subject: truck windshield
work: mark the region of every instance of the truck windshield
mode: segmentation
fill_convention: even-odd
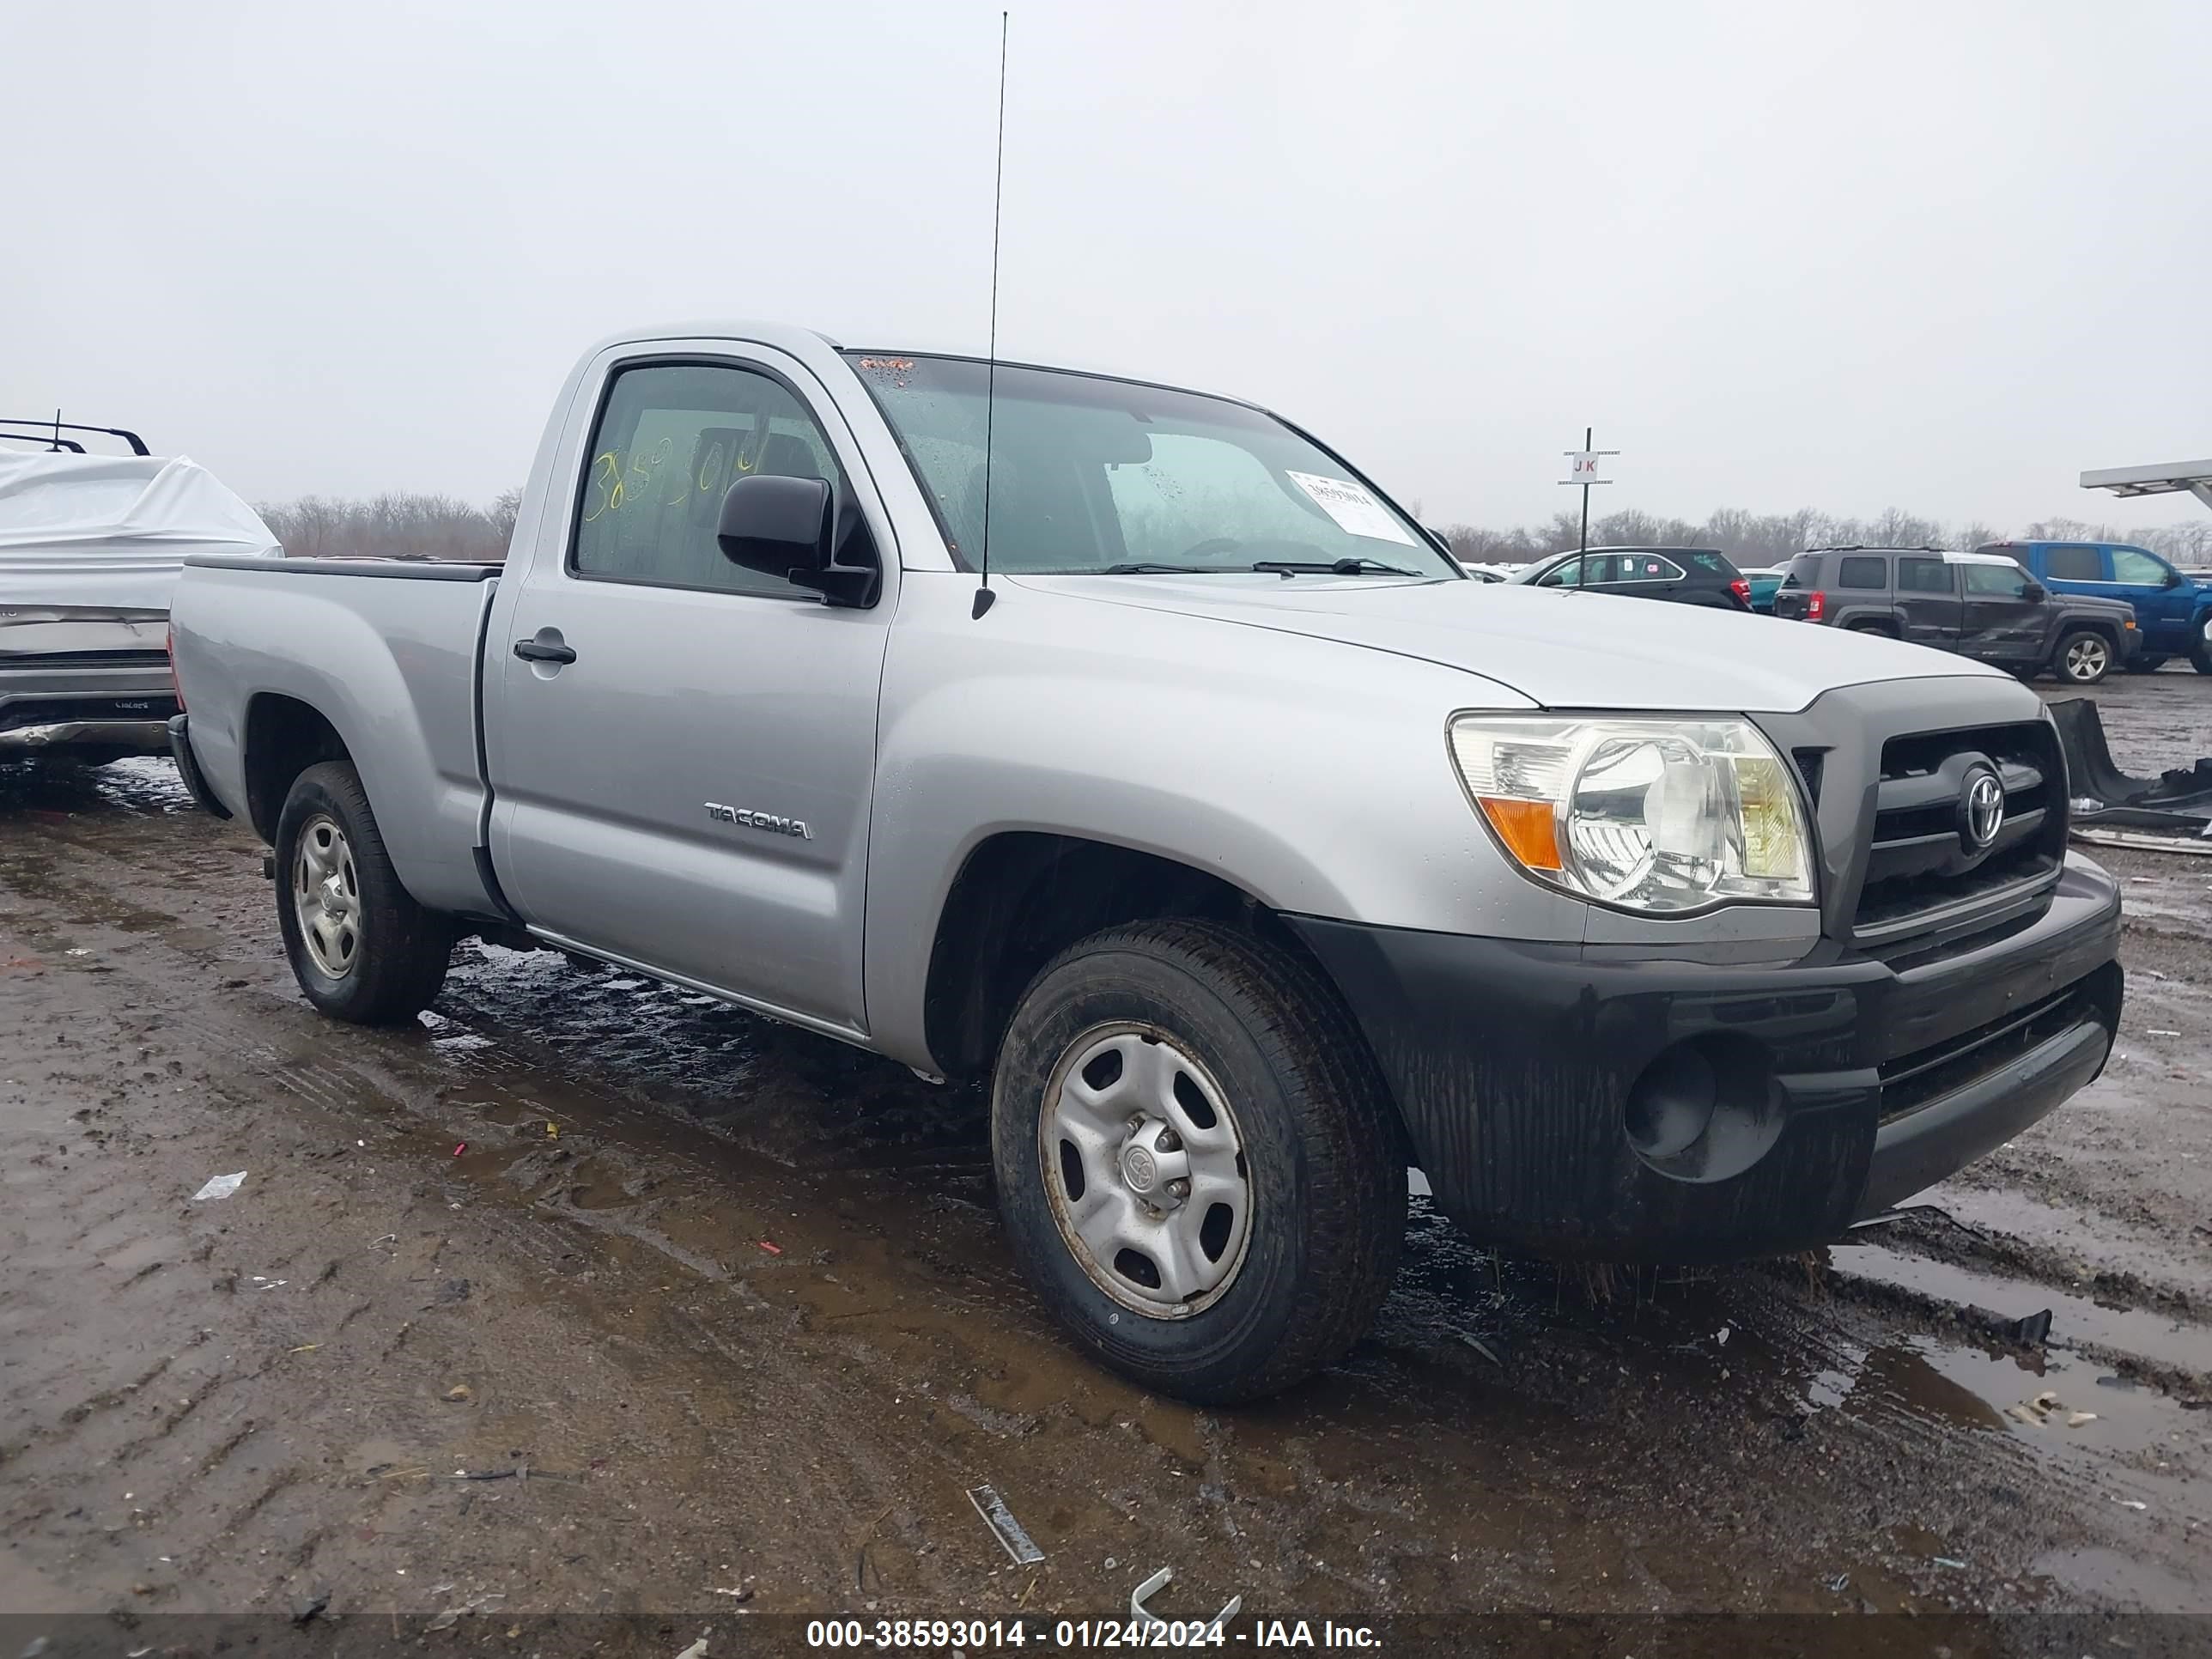
[[[1256,567],[1461,579],[1463,574],[1415,524],[1323,450],[1268,415],[1219,398],[1072,373],[1000,365],[995,377],[995,414],[990,416],[988,560],[993,570],[1060,574],[1130,571],[1251,571]],[[847,354],[898,439],[957,560],[973,569],[984,543],[987,365],[972,360],[854,352]]]

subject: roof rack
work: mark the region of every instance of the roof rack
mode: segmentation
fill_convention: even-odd
[[[128,429],[61,422],[57,418],[25,419],[0,416],[0,426],[31,428],[33,431],[0,435],[29,438],[49,433],[51,447],[56,450],[69,449],[82,453],[82,446],[60,437],[64,431],[98,433],[124,439],[135,456],[146,457],[151,453],[139,434]]]
[[[42,434],[20,433],[0,431],[0,441],[30,442],[44,445],[51,451],[82,454],[86,453],[83,444],[72,440],[56,437],[49,433]]]
[[[1809,553],[1832,552],[1894,552],[1905,551],[1940,553],[1948,550],[1925,544],[1916,546],[1893,545],[1870,546],[1866,544],[1852,544],[1808,546],[1802,550]]]

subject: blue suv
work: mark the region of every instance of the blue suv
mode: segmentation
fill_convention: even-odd
[[[2051,592],[2129,601],[2135,609],[2142,643],[2127,666],[2130,672],[2153,672],[2173,656],[2186,656],[2199,673],[2212,675],[2212,576],[2192,578],[2160,556],[2138,546],[2106,542],[2008,541],[1984,544],[1976,550],[2016,559]]]

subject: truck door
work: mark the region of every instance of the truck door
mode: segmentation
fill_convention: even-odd
[[[1962,603],[1958,589],[1956,572],[1961,568],[1937,556],[1899,556],[1896,562],[1896,605],[1903,636],[1907,641],[1947,650],[1957,650],[1961,627]]]
[[[544,933],[836,1030],[864,1030],[860,945],[878,689],[897,574],[886,520],[848,428],[808,369],[779,352],[720,341],[608,362],[584,388],[595,408],[568,441],[568,464],[522,580],[494,611],[486,672],[486,767],[494,793],[491,860],[509,902]],[[750,473],[825,477],[833,485],[840,523],[881,550],[885,590],[872,609],[830,608],[812,592],[742,568],[722,556],[714,536],[721,498],[732,479]]]
[[[2109,565],[2104,548],[2092,544],[2053,544],[2034,550],[2033,565],[2045,586],[2052,592],[2113,597]],[[2002,556],[2010,550],[2001,547],[1991,550]]]
[[[2186,650],[2191,643],[2187,631],[2196,599],[2193,586],[2185,578],[2175,581],[2172,568],[2142,549],[2115,545],[2106,550],[2112,569],[2112,586],[2100,590],[2109,596],[2125,599],[2133,604],[2146,652],[2168,654]]]
[[[2032,580],[2022,568],[2010,562],[1960,565],[1963,582],[1963,613],[1960,653],[1982,661],[2016,666],[2039,663],[2053,641],[2045,638],[2051,611],[2050,603],[2030,600],[2026,594]]]

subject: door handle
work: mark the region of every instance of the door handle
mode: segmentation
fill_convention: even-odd
[[[577,653],[574,648],[563,643],[546,641],[533,638],[516,639],[512,648],[516,657],[528,661],[569,664],[576,660]]]

